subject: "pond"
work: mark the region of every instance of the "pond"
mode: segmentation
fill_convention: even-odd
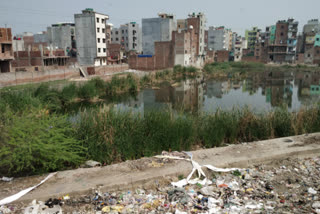
[[[179,110],[210,113],[214,112],[218,109],[227,110],[234,108],[241,108],[247,106],[257,112],[269,111],[276,107],[285,106],[291,111],[296,111],[303,107],[309,107],[320,101],[320,73],[304,72],[283,72],[267,71],[263,72],[251,72],[246,78],[238,79],[233,78],[211,79],[206,80],[203,76],[193,79],[188,79],[172,85],[168,84],[164,84],[158,88],[147,88],[141,91],[134,97],[127,97],[111,105],[120,110],[130,110],[142,112],[153,109],[164,109],[169,108],[175,110]]]

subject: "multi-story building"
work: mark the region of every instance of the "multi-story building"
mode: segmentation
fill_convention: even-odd
[[[59,24],[54,24],[50,27],[47,28],[48,40],[49,44],[52,49],[61,49],[65,51],[65,55],[67,55],[71,56],[73,52],[75,52],[76,47],[75,30],[75,24],[73,23],[57,23]]]
[[[209,27],[208,34],[208,50],[212,50],[216,51],[221,50],[227,50],[231,51],[232,47],[232,33],[230,29],[227,29],[223,26],[215,28],[216,27]]]
[[[193,29],[183,29],[185,30],[180,29],[178,30],[173,32],[173,37],[175,56],[175,60],[174,64],[177,65],[188,66],[193,65],[195,59],[194,57],[195,49],[192,49],[192,45]]]
[[[235,40],[234,49],[234,61],[236,61],[237,62],[242,60],[243,52],[244,49],[247,49],[247,41],[244,37],[238,36],[237,36]]]
[[[255,50],[255,46],[256,42],[259,37],[259,32],[261,31],[258,27],[254,27],[250,30],[246,30],[245,35],[245,37],[248,42],[248,50],[249,48],[252,52],[253,51]]]
[[[280,63],[285,62],[287,51],[288,36],[289,24],[287,21],[283,20],[284,21],[280,20],[282,21],[278,21],[276,25],[276,29],[275,40],[273,44],[269,44],[269,60],[272,62]]]
[[[142,51],[141,40],[141,30],[136,22],[131,22],[124,25],[121,25],[120,28],[115,28],[111,31],[111,35],[112,43],[115,43],[120,44],[124,47],[127,52],[131,51],[140,52]]]
[[[170,14],[162,13],[158,13],[159,17],[155,18],[148,18],[142,19],[142,50],[144,55],[154,55],[155,53],[155,42],[159,42],[170,41],[172,40],[172,32],[176,30],[177,26],[176,25],[176,21],[174,15]]]
[[[106,26],[106,33],[107,45],[112,43],[112,40],[111,42],[112,38],[112,34],[113,24],[109,23],[107,23]]]
[[[107,65],[107,37],[106,33],[107,21],[110,17],[107,15],[95,12],[92,8],[88,8],[84,10],[83,9],[82,14],[75,14],[76,40],[78,55],[77,53],[78,62],[82,65],[93,65],[97,66],[102,65]]]
[[[186,20],[186,24],[188,29],[192,28],[194,30],[194,34],[193,39],[195,42],[196,49],[195,56],[196,54],[196,59],[195,66],[202,66],[204,63],[206,55],[206,51],[205,34],[206,23],[207,21],[205,15],[206,14],[201,13],[195,14],[197,13],[191,13],[193,14],[189,14],[189,16]]]
[[[297,51],[297,45],[298,27],[298,22],[293,19],[288,19],[288,33],[287,48],[287,52],[286,56],[285,61],[289,63],[293,63],[296,61]]]
[[[0,28],[0,45],[1,49],[0,56],[0,73],[10,72],[11,70],[11,62],[14,58],[12,47],[12,37],[11,28]]]
[[[302,44],[298,44],[303,46],[299,48],[301,48],[300,50],[304,57],[304,63],[309,64],[318,63],[313,60],[318,60],[314,58],[315,56],[313,55],[317,53],[318,52],[314,49],[318,49],[319,48],[315,48],[315,42],[316,36],[319,32],[320,34],[320,23],[318,19],[311,19],[313,20],[309,20],[307,24],[303,26]]]

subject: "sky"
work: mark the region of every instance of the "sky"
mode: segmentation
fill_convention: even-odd
[[[91,8],[100,13],[108,14],[110,18],[109,22],[115,25],[115,27],[133,21],[140,23],[142,18],[151,18],[156,17],[159,12],[173,13],[177,19],[181,19],[186,18],[189,13],[196,12],[204,12],[207,18],[207,26],[224,26],[244,36],[245,29],[257,26],[264,30],[266,26],[275,24],[277,20],[283,20],[289,18],[295,18],[299,23],[300,32],[303,26],[309,19],[320,18],[319,7],[320,9],[320,0],[215,0],[0,0],[0,27],[11,27],[14,34],[25,32],[31,32],[35,33],[45,31],[47,27],[53,24],[61,22],[74,22],[74,14],[79,13],[86,8]]]

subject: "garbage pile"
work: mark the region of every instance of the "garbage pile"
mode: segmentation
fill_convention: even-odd
[[[54,209],[58,213],[81,213],[167,213],[177,214],[192,213],[226,213],[230,214],[235,213],[320,213],[320,157],[315,158],[301,159],[289,159],[267,165],[261,164],[248,169],[233,170],[229,172],[222,172],[205,171],[208,182],[204,184],[198,183],[192,184],[188,183],[182,187],[178,187],[171,184],[176,184],[185,179],[182,175],[173,182],[165,185],[159,185],[151,189],[138,189],[121,192],[104,192],[97,190],[91,194],[77,197],[62,196],[60,199],[50,199],[45,202],[34,202],[29,206],[29,212],[27,208],[20,209],[23,213],[32,213],[30,206],[34,207],[42,207],[38,213],[51,213],[43,208]],[[18,208],[13,208],[9,205],[0,207],[0,213],[8,213],[17,211]]]

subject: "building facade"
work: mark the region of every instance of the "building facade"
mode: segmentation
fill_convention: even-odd
[[[12,46],[12,37],[11,28],[0,28],[0,45],[1,49],[0,56],[0,73],[4,73],[12,71],[11,70],[11,62],[14,58]]]
[[[171,41],[172,39],[172,32],[176,30],[177,26],[176,21],[174,15],[171,14],[159,13],[157,18],[152,18],[142,19],[142,50],[144,55],[154,55],[155,53],[155,42],[160,42]]]
[[[196,51],[195,49],[196,60],[193,64],[198,67],[203,66],[205,61],[206,55],[206,44],[205,39],[206,21],[207,23],[206,17],[204,13],[198,12],[200,13],[191,13],[186,20],[186,24],[188,29],[193,29],[194,34],[193,39],[195,45]]]
[[[232,47],[232,34],[231,30],[227,29],[223,26],[215,28],[216,27],[209,27],[208,34],[208,50],[216,50],[214,51],[223,50],[227,50],[231,51]]]
[[[237,62],[241,61],[242,60],[243,52],[244,49],[247,49],[247,41],[244,37],[238,36],[237,36],[235,40],[234,49],[234,61]]]
[[[77,53],[78,51],[77,57],[79,64],[84,65],[93,65],[98,66],[107,64],[107,37],[106,33],[107,21],[110,17],[107,15],[95,12],[93,9],[88,8],[84,10],[83,9],[82,14],[75,14],[75,25],[76,31],[75,29],[76,35],[75,33],[77,48]]]
[[[71,56],[73,51],[75,52],[76,48],[75,29],[75,24],[73,23],[57,23],[59,24],[54,24],[50,27],[47,28],[48,38],[50,47],[55,50],[56,49],[61,49],[65,51],[65,55],[67,55]]]
[[[261,31],[258,27],[254,27],[250,30],[246,30],[245,35],[245,37],[248,42],[248,49],[251,49],[249,50],[254,51],[255,47],[255,44],[257,40],[259,37],[259,32]]]
[[[131,22],[124,25],[121,25],[120,28],[114,28],[111,32],[111,37],[112,43],[120,44],[124,47],[127,52],[132,51],[134,51],[140,53],[142,50],[142,46],[141,42],[142,42],[141,30],[136,22]]]
[[[288,34],[287,47],[287,51],[285,61],[289,63],[293,63],[296,61],[297,53],[297,48],[298,26],[298,22],[293,19],[288,19]]]

